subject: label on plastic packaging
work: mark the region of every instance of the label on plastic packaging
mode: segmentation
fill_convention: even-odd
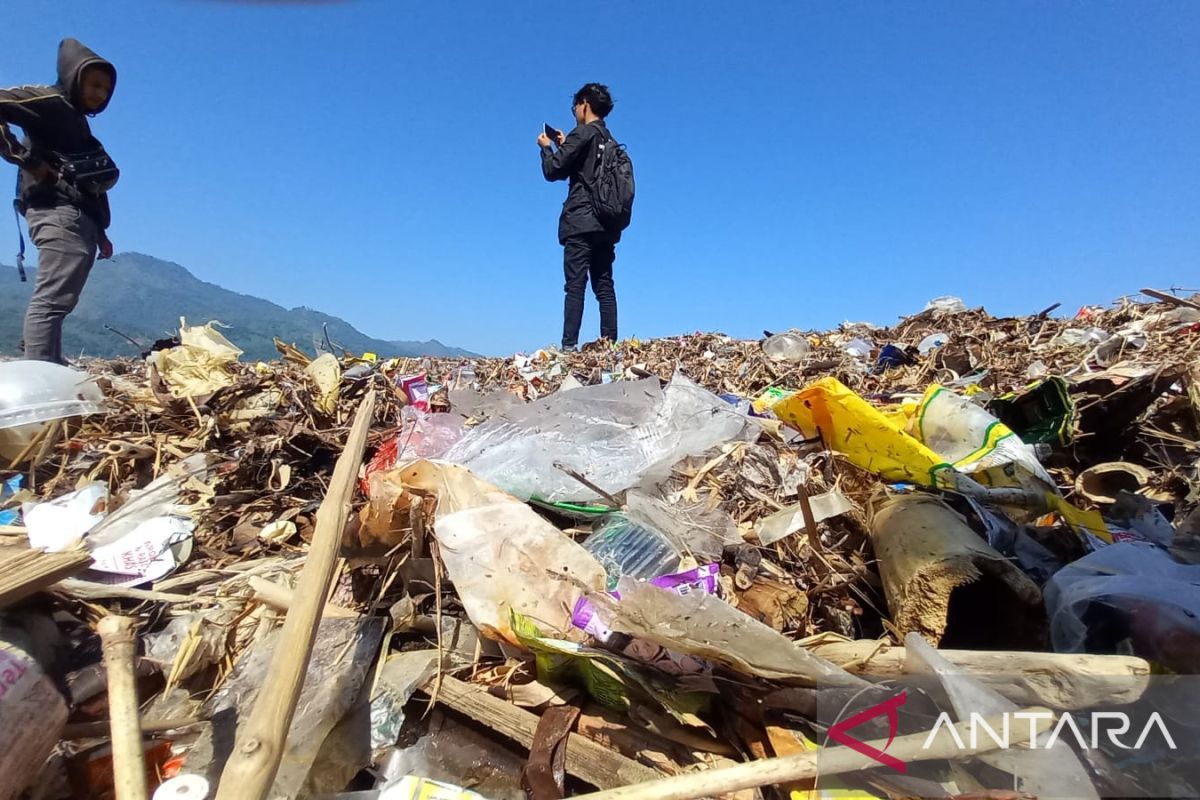
[[[402,377],[400,381],[400,385],[411,405],[420,411],[429,412],[430,408],[429,401],[430,393],[425,374]]]

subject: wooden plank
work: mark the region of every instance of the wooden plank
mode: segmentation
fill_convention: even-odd
[[[575,800],[696,800],[718,794],[863,770],[878,766],[878,762],[848,747],[838,747],[816,752],[796,754],[738,764],[732,766],[674,776],[585,795],[577,795]],[[970,741],[968,747],[960,744],[969,739],[970,723],[961,722],[953,726],[953,737],[942,727],[935,738],[926,732],[864,743],[869,747],[905,762],[945,760],[961,761],[1000,748],[1000,744],[988,737],[979,737],[980,741]],[[1036,707],[1016,712],[1031,715],[1031,727],[1038,735],[1052,728],[1057,718],[1046,709]],[[1002,717],[992,717],[985,721],[997,731],[1003,726]]]
[[[62,579],[81,573],[93,563],[87,551],[77,550],[54,553],[49,553],[24,547],[2,547],[0,551],[0,609],[7,607],[31,595],[50,587]]]
[[[490,694],[485,690],[449,676],[443,676],[436,692],[438,702],[529,749],[532,745],[539,717]],[[607,789],[659,779],[662,774],[620,754],[612,751],[577,733],[573,733],[569,736],[566,754],[566,772],[602,789]],[[434,681],[429,681],[422,690],[428,695],[434,692]]]
[[[1043,704],[1061,710],[1074,710],[1101,704],[1125,704],[1137,701],[1149,685],[1150,664],[1142,658],[1118,655],[1064,654],[1015,651],[938,650],[940,654],[965,673],[1019,704]],[[813,645],[810,651],[854,674],[883,678],[899,677],[904,674],[905,649],[870,639]]]
[[[375,396],[373,390],[365,396],[358,409],[344,449],[336,462],[327,493],[318,510],[314,535],[306,562],[301,572],[267,679],[252,710],[237,732],[234,750],[221,775],[215,800],[261,800],[267,796],[275,779],[313,648],[317,629],[333,574],[357,482],[357,472],[361,462],[374,412]]]

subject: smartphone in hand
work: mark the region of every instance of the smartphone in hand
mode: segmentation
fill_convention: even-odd
[[[551,141],[556,143],[558,142],[559,132],[548,123],[544,123],[544,133]]]

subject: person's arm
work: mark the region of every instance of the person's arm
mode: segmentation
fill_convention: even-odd
[[[9,124],[17,125],[27,132],[39,129],[44,123],[44,113],[48,104],[61,102],[61,95],[55,88],[47,86],[24,86],[11,89],[0,89],[0,157],[41,177],[50,168],[32,153],[9,128]]]
[[[575,173],[579,164],[588,152],[591,138],[583,133],[586,129],[577,128],[565,137],[556,152],[547,147],[542,148],[542,162],[544,178],[548,181],[554,181],[565,180]]]

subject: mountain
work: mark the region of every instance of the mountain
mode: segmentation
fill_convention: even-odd
[[[437,341],[386,341],[367,336],[342,319],[303,307],[289,310],[261,298],[243,295],[200,280],[180,265],[137,253],[125,253],[95,264],[77,310],[67,317],[64,329],[64,351],[69,358],[85,355],[100,357],[137,354],[137,350],[128,341],[105,329],[105,324],[147,345],[177,332],[180,316],[197,325],[216,319],[228,327],[222,332],[245,352],[247,360],[269,360],[279,356],[272,339],[276,337],[311,353],[324,338],[323,325],[333,343],[354,353],[373,352],[382,357],[411,356],[474,356],[466,350],[445,345]],[[29,269],[29,282],[21,283],[14,267],[0,266],[0,355],[18,355],[23,317],[37,273]]]

